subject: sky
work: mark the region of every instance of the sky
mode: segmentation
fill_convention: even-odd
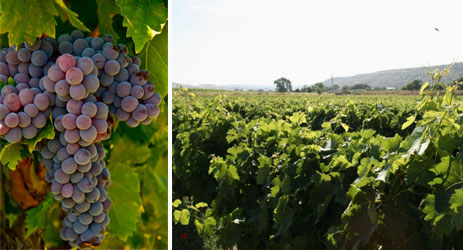
[[[461,13],[463,2],[444,0],[439,1],[391,0],[386,1],[358,0],[341,1],[327,0],[208,0],[172,0],[172,16],[169,21],[170,41],[170,59],[171,81],[184,84],[247,85],[272,86],[274,80],[283,77],[290,79],[294,86],[311,85],[331,77],[348,76],[391,69],[438,65],[463,61],[463,19]]]

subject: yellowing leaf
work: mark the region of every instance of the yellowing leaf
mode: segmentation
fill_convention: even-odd
[[[142,68],[148,70],[150,74],[150,80],[154,83],[156,92],[158,92],[162,98],[167,95],[168,91],[168,27],[167,22],[161,34],[156,36],[150,41],[146,44],[143,50],[139,56],[141,60],[142,64]]]
[[[415,121],[416,117],[416,115],[408,117],[406,122],[402,125],[401,129],[404,130],[408,127]]]
[[[21,150],[23,150],[24,146],[19,143],[14,143],[16,144],[8,144],[1,149],[0,156],[0,162],[5,166],[13,170],[15,170],[18,164],[23,158],[21,155]]]
[[[52,0],[42,0],[38,1],[22,0],[10,0],[8,1],[2,1],[0,11],[0,33],[8,32],[9,45],[19,44],[25,41],[32,43],[44,33],[52,37],[55,37],[55,29],[56,21],[54,17],[58,15],[57,11]]]
[[[123,26],[127,28],[127,36],[133,38],[136,53],[140,52],[148,41],[152,39],[158,33],[162,30],[162,25],[167,21],[167,8],[162,0],[116,0],[116,4],[120,7],[122,16],[124,17]]]
[[[90,32],[90,30],[76,17],[78,17],[77,13],[74,12],[68,8],[67,7],[64,3],[63,0],[54,0],[57,6],[60,7],[61,11],[64,12],[71,25],[80,30]]]

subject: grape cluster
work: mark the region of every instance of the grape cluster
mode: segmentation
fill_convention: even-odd
[[[35,137],[39,129],[46,125],[47,119],[51,114],[55,131],[55,138],[51,140],[44,140],[37,144],[36,150],[40,152],[40,161],[48,168],[44,179],[51,184],[51,191],[55,199],[61,201],[62,207],[66,214],[60,236],[72,246],[85,249],[98,246],[104,238],[105,229],[109,222],[108,214],[111,204],[106,191],[111,183],[109,172],[104,162],[105,152],[100,142],[110,137],[114,117],[126,122],[127,126],[134,127],[140,124],[149,124],[159,113],[160,96],[155,91],[154,84],[149,81],[149,72],[140,69],[140,59],[135,56],[129,57],[127,46],[113,44],[113,37],[107,34],[102,37],[85,37],[81,31],[74,31],[69,35],[65,34],[60,36],[57,41],[48,37],[39,39],[33,44],[24,43],[18,46],[0,50],[0,81],[5,82],[12,76],[17,86],[6,85],[2,88],[0,98],[0,138],[5,139],[12,143],[20,142],[22,138],[30,139]]]
[[[111,207],[111,202],[108,197],[106,189],[110,186],[110,175],[104,161],[105,152],[103,146],[97,143],[92,143],[87,146],[82,146],[76,143],[70,143],[64,138],[64,133],[60,133],[60,137],[40,144],[39,148],[42,162],[47,167],[46,180],[51,183],[51,191],[55,199],[61,201],[62,208],[67,214],[63,221],[64,226],[60,233],[61,239],[69,241],[70,246],[77,246],[80,248],[85,248],[98,246],[104,238],[104,231],[109,222],[108,212]]]

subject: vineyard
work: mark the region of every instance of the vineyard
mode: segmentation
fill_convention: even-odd
[[[299,249],[463,249],[463,104],[460,97],[453,95],[458,85],[448,84],[445,91],[439,91],[442,76],[448,73],[447,69],[431,73],[433,82],[423,85],[420,96],[368,96],[288,95],[198,95],[185,89],[174,90],[173,104],[173,243],[174,249]]]
[[[167,130],[167,1],[144,1],[104,0],[64,1],[60,0],[28,1],[0,0],[0,158],[1,168],[0,175],[1,249],[81,249],[102,248],[106,249],[143,248],[154,249],[167,248],[167,153],[168,149]]]

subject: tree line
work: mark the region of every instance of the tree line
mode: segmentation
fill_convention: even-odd
[[[291,81],[284,77],[282,77],[274,81],[274,85],[276,85],[276,92],[299,92],[316,93],[320,94],[324,92],[337,91],[340,89],[339,85],[335,84],[331,87],[332,86],[326,86],[321,82],[316,83],[311,86],[305,85],[301,88],[297,88],[293,90]],[[406,90],[413,91],[420,90],[424,82],[419,79],[410,82],[404,85],[400,90]],[[350,87],[346,85],[341,88],[341,92],[347,92],[351,90],[372,90],[371,86],[367,84],[356,84]],[[463,82],[463,77],[460,77],[453,82],[458,83]],[[463,90],[463,85],[460,84],[459,90]],[[441,89],[444,89],[444,86],[440,86]],[[384,89],[374,89],[377,90],[386,90]]]

